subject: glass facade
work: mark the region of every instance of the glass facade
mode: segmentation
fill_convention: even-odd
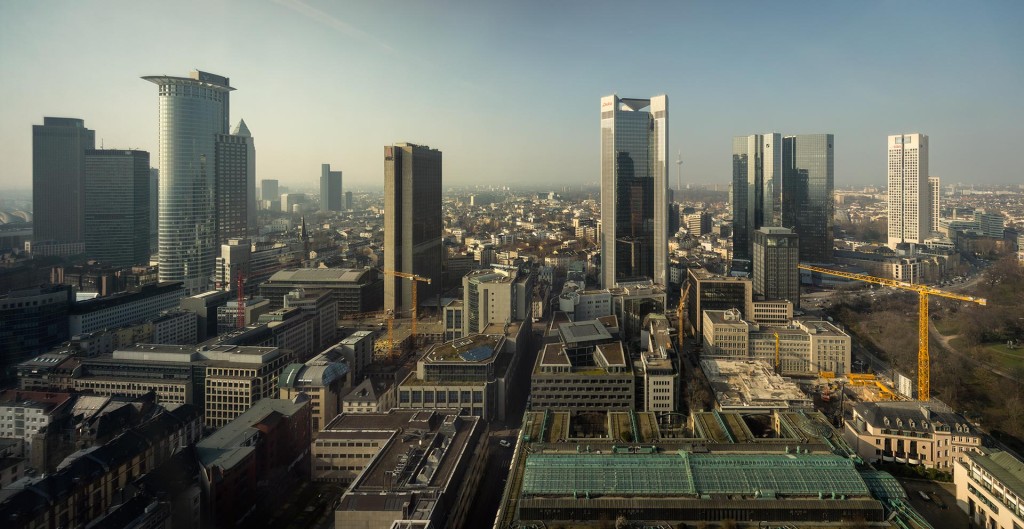
[[[159,76],[143,77],[159,86],[159,147],[160,151],[159,230],[159,281],[179,281],[184,283],[187,293],[191,295],[208,289],[212,279],[217,248],[215,160],[217,134],[228,134],[229,100],[230,87],[228,78],[202,72],[193,72],[190,78]]]
[[[84,155],[86,150],[95,148],[95,132],[85,127],[82,119],[45,117],[43,125],[33,125],[33,241],[84,242]]]
[[[781,221],[781,210],[782,146],[781,135],[776,133],[734,137],[733,142],[733,182],[732,186],[733,218],[733,258],[738,259],[750,259],[752,252],[752,233],[763,226],[779,226]]]
[[[667,96],[658,96],[651,99],[621,99],[614,95],[602,98],[601,124],[602,218],[602,287],[611,287],[618,283],[648,279],[660,284],[667,284],[667,242],[668,234],[667,170],[668,122]]]
[[[121,267],[148,263],[150,255],[150,157],[148,152],[128,150],[88,150],[85,156],[85,243],[88,257],[106,264]]]
[[[217,134],[216,151],[216,184],[215,193],[217,208],[217,234],[218,244],[226,244],[229,239],[250,237],[250,228],[255,228],[255,208],[255,152],[253,138],[242,120],[233,134]]]
[[[786,136],[783,141],[782,225],[791,229],[799,235],[800,245],[800,260],[805,262],[832,263],[834,203],[834,136],[830,134]]]
[[[330,212],[338,212],[342,211],[342,199],[343,195],[342,190],[342,181],[343,177],[341,171],[331,171],[330,164],[322,164],[322,171],[320,179],[320,207],[321,211]]]

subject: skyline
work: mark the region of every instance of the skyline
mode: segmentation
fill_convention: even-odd
[[[666,94],[674,100],[669,150],[671,162],[682,152],[684,184],[729,184],[732,137],[786,130],[788,134],[836,134],[836,185],[885,185],[885,139],[892,134],[919,132],[932,137],[931,168],[946,183],[1012,184],[1024,180],[1013,162],[1013,141],[1024,129],[1010,110],[1024,82],[1024,39],[1012,25],[1024,8],[1010,1],[975,4],[966,12],[956,3],[933,3],[925,11],[903,4],[831,5],[825,10],[810,2],[788,4],[749,21],[736,16],[737,6],[648,4],[656,19],[623,25],[629,14],[604,3],[582,9],[561,5],[448,6],[362,3],[341,7],[320,2],[282,0],[256,4],[187,2],[159,11],[155,6],[108,3],[5,4],[0,7],[0,67],[11,73],[0,80],[0,95],[6,103],[0,122],[0,189],[28,189],[31,185],[31,127],[47,116],[80,118],[97,134],[97,147],[146,149],[158,166],[156,96],[141,76],[156,72],[180,76],[194,68],[232,78],[232,120],[244,119],[261,143],[256,179],[279,179],[283,185],[315,188],[321,164],[329,163],[345,173],[346,189],[383,188],[380,146],[406,141],[434,146],[446,152],[445,185],[561,182],[569,185],[598,184],[600,143],[595,114],[601,95]],[[60,47],[74,44],[78,54],[56,54]]]

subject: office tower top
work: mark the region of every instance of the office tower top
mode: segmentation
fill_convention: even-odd
[[[320,182],[320,211],[325,212],[339,212],[343,210],[342,197],[342,171],[331,171],[330,164],[322,164]]]
[[[888,246],[894,248],[901,243],[910,243],[919,244],[932,235],[930,189],[928,179],[928,136],[922,133],[888,135]]]
[[[443,228],[442,205],[442,151],[404,142],[384,148],[385,171],[384,270],[418,275],[431,279],[431,284],[421,283],[417,284],[419,304],[427,303],[441,287],[443,250],[442,243]],[[411,307],[411,280],[386,275],[384,283],[385,310],[392,310],[406,318]]]
[[[788,300],[796,307],[800,307],[799,282],[799,252],[800,240],[798,235],[788,228],[776,227],[763,227],[753,232],[753,293],[761,299],[770,301],[777,300]]]
[[[668,96],[661,95],[648,99],[620,98],[616,95],[601,97],[601,283],[604,288],[613,287],[616,283],[647,279],[663,285],[667,284],[668,242],[667,183],[668,169]]]
[[[229,133],[229,95],[232,90],[228,78],[194,70],[190,77],[150,76],[142,78],[159,86],[160,191],[159,196],[159,274],[161,281],[182,281],[189,295],[208,290],[213,273],[217,247],[215,192],[216,188],[215,167],[217,137]]]
[[[85,191],[84,186],[85,150],[95,148],[95,132],[84,127],[84,120],[74,118],[44,117],[44,125],[33,125],[33,241],[56,241],[64,243],[84,242],[84,213]]]
[[[85,240],[87,256],[109,265],[120,267],[148,264],[150,256],[150,156],[148,152],[136,150],[87,150],[85,157]]]
[[[799,236],[800,260],[805,262],[832,263],[834,212],[834,137],[831,133],[788,136],[783,138],[782,217],[781,225],[793,229]]]
[[[230,239],[247,237],[255,234],[256,226],[255,203],[255,155],[254,140],[245,122],[241,119],[232,134],[217,134],[216,139],[215,191],[217,214],[217,244],[224,244]]]
[[[782,136],[777,133],[733,137],[733,181],[732,185],[733,229],[733,258],[738,259],[750,259],[752,252],[752,233],[763,226],[781,226],[782,217],[781,197],[782,163]]]

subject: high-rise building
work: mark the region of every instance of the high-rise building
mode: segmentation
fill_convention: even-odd
[[[647,99],[620,98],[616,95],[601,97],[601,286],[609,289],[621,282],[649,279],[661,285],[667,284],[668,248],[667,176],[668,158],[668,100],[666,94]]]
[[[338,212],[342,211],[342,171],[331,171],[330,164],[322,164],[322,170],[320,180],[320,210],[323,212]]]
[[[384,148],[385,173],[384,269],[431,278],[431,284],[421,283],[417,285],[419,301],[427,302],[442,285],[443,236],[442,201],[442,153],[438,149],[407,143],[401,143]],[[400,314],[411,310],[411,280],[386,275],[384,283],[384,308]]]
[[[0,298],[0,380],[8,379],[15,365],[62,343],[70,337],[68,318],[69,308],[73,302],[74,294],[72,288],[66,285],[49,285],[29,288],[22,290],[13,290]]]
[[[349,191],[344,194],[345,198],[344,202],[344,206],[346,210],[353,210],[353,195],[351,191]]]
[[[158,248],[159,211],[159,169],[152,167],[150,169],[149,202],[150,226],[149,244],[151,253],[155,252]]]
[[[95,132],[84,127],[84,120],[72,118],[44,117],[44,125],[33,125],[33,241],[55,241],[63,243],[79,243],[84,241],[85,163],[85,150],[95,148]]]
[[[280,196],[278,180],[274,179],[263,179],[261,182],[261,195],[262,200],[269,201],[279,200]]]
[[[928,179],[928,136],[922,133],[888,135],[888,246],[894,248],[901,243],[920,243],[931,236],[930,190]]]
[[[763,300],[789,300],[795,307],[799,307],[799,254],[800,239],[798,235],[788,228],[776,227],[763,227],[753,232],[753,294]]]
[[[834,136],[830,134],[791,135],[783,138],[782,216],[781,225],[790,228],[799,235],[800,260],[805,262],[828,263],[832,262],[834,210]]]
[[[219,244],[225,244],[229,239],[246,237],[256,226],[255,209],[255,151],[253,138],[244,120],[240,120],[232,134],[218,134],[216,142],[215,192],[217,217],[217,239]]]
[[[109,265],[122,267],[149,263],[150,253],[150,188],[151,182],[150,157],[148,152],[136,150],[87,150],[85,154],[85,179],[84,232],[87,257]]]
[[[941,206],[941,187],[940,178],[936,176],[929,176],[928,179],[930,195],[931,228],[932,232],[938,231]]]
[[[194,70],[189,77],[149,76],[142,78],[159,86],[160,199],[159,212],[159,276],[161,281],[181,281],[190,295],[207,290],[213,275],[217,245],[216,180],[215,169],[217,136],[229,133],[229,93],[234,90],[226,77]]]
[[[782,206],[781,202],[782,186],[782,136],[777,133],[733,137],[733,181],[732,185],[733,229],[733,258],[738,259],[750,259],[752,254],[753,232],[764,226],[780,226],[782,219]]]

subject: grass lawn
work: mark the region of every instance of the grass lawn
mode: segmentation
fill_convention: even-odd
[[[959,330],[959,326],[955,319],[941,319],[933,321],[936,329],[941,335],[948,336],[958,334]]]

